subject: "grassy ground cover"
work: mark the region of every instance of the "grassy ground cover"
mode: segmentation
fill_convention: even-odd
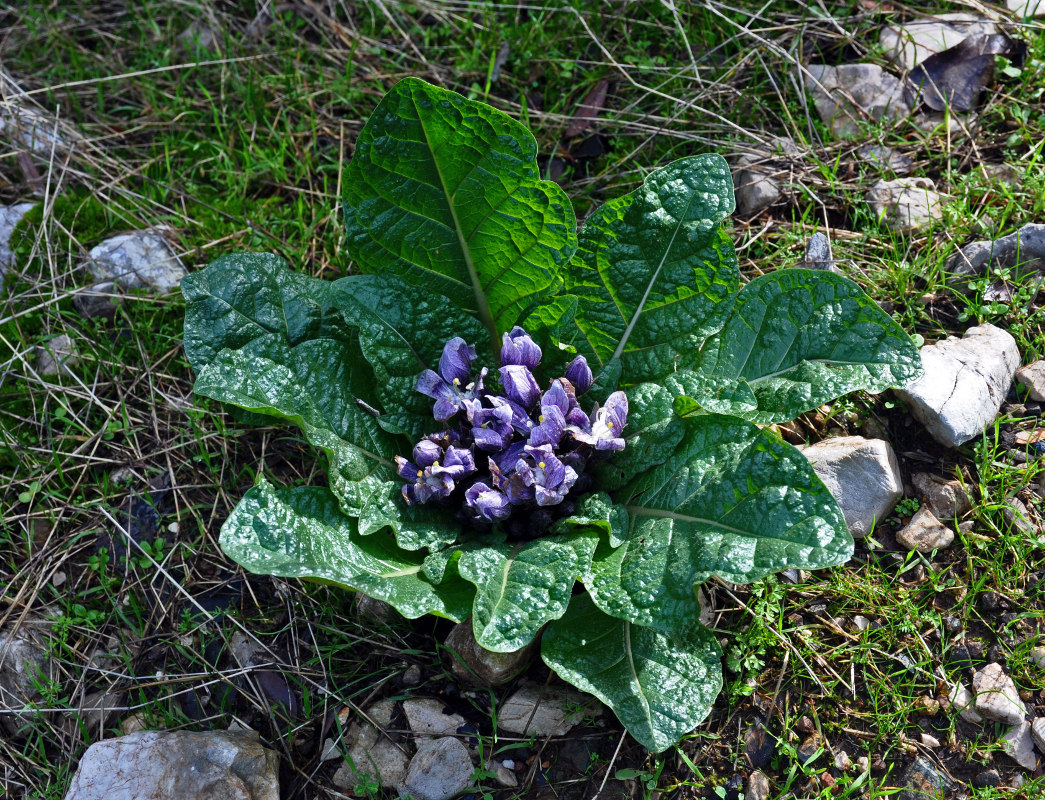
[[[587,725],[563,742],[495,738],[491,721],[507,692],[464,693],[450,674],[440,622],[360,622],[347,593],[242,573],[216,546],[220,524],[260,469],[284,484],[310,482],[323,465],[292,429],[244,427],[210,403],[195,399],[181,346],[181,296],[128,295],[112,318],[86,318],[73,305],[73,291],[88,284],[83,255],[108,235],[160,225],[190,270],[237,249],[275,252],[311,275],[333,278],[352,270],[340,250],[339,186],[356,134],[384,91],[402,76],[417,75],[515,114],[535,132],[547,173],[561,182],[582,216],[594,203],[633,189],[648,171],[680,156],[715,151],[732,158],[785,134],[801,145],[782,201],[752,219],[734,217],[733,233],[747,277],[796,264],[812,231],[830,231],[836,259],[910,330],[930,342],[987,320],[1013,333],[1026,363],[1045,356],[1037,284],[1019,284],[1009,305],[947,292],[944,262],[964,242],[1045,220],[1045,31],[1031,22],[1017,27],[1028,53],[1020,63],[1001,63],[969,135],[870,124],[858,141],[833,140],[796,82],[796,63],[884,62],[876,32],[884,21],[970,8],[964,5],[605,2],[231,2],[39,3],[0,7],[0,97],[4,108],[36,109],[71,147],[29,152],[0,137],[0,203],[40,202],[18,230],[17,260],[0,293],[0,622],[9,627],[36,615],[51,621],[54,676],[42,688],[40,711],[19,738],[0,738],[0,784],[13,796],[60,798],[85,747],[136,714],[147,727],[223,728],[236,715],[281,753],[283,797],[337,796],[329,780],[337,763],[318,760],[326,729],[337,710],[408,693],[441,697],[476,723],[484,748],[527,764],[518,790],[483,788],[502,797],[736,797],[759,737],[766,739],[773,797],[886,797],[916,754],[927,757],[964,783],[993,763],[1002,771],[1003,788],[967,789],[970,797],[1033,796],[1045,782],[1030,774],[1020,789],[1004,789],[1022,771],[996,753],[994,730],[969,727],[938,706],[949,680],[968,676],[962,652],[977,666],[1002,658],[1031,703],[1045,702],[1045,674],[1029,660],[1045,607],[1042,541],[1010,524],[1005,501],[1017,496],[1037,514],[1045,462],[1012,458],[1010,436],[1036,421],[1005,415],[980,440],[951,452],[938,447],[891,396],[857,395],[796,421],[784,435],[809,442],[837,432],[885,431],[902,459],[904,476],[923,470],[961,479],[974,495],[973,526],[952,549],[927,558],[898,548],[892,534],[915,508],[901,505],[844,567],[802,578],[798,586],[774,577],[750,587],[716,585],[712,597],[728,658],[727,684],[711,718],[674,750],[654,758],[625,737],[613,719]],[[949,196],[943,222],[925,234],[892,234],[868,211],[863,194],[886,171],[855,156],[867,141],[899,148]],[[68,373],[47,377],[37,371],[36,349],[64,333],[76,342],[80,357]],[[245,632],[269,648],[268,678],[242,674],[230,657],[233,634]],[[830,754],[803,764],[797,749],[812,737],[867,763],[868,772],[834,770]],[[84,714],[85,697],[100,691],[120,692],[119,712],[105,720]],[[982,166],[1011,164],[1020,181],[999,183]],[[423,683],[407,688],[402,675],[416,664]]]

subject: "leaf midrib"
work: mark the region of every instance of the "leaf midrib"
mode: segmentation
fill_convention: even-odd
[[[482,289],[482,284],[471,256],[467,238],[464,233],[454,205],[454,195],[450,192],[444,177],[425,123],[425,117],[418,105],[415,98],[410,96],[427,147],[432,157],[432,162],[447,202],[448,208],[472,287],[476,303],[479,320],[490,333],[494,349],[498,348],[500,343],[497,338],[497,332],[486,296]]]
[[[641,315],[654,285],[668,258],[678,233],[682,229],[694,199],[693,194],[691,194],[684,213],[680,215],[676,226],[655,270],[648,283],[642,298],[626,328],[610,360],[619,359],[631,334]]]

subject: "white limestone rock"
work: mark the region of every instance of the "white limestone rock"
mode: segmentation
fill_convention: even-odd
[[[1005,397],[1020,359],[1015,341],[1009,333],[990,324],[969,328],[962,338],[951,337],[931,345],[923,346],[920,351],[925,372],[922,377],[896,392],[910,407],[913,414],[941,444],[954,447],[981,435],[983,428],[994,419]]]
[[[447,800],[470,786],[474,770],[468,748],[460,741],[452,736],[419,742],[417,751],[410,763],[400,794],[410,796],[416,800]]]
[[[933,18],[919,18],[903,24],[886,24],[880,31],[879,40],[887,59],[906,73],[930,56],[955,46],[969,36],[980,34],[992,34],[997,32],[997,26],[989,20],[967,13],[936,14]]]
[[[903,489],[902,479],[896,457],[889,443],[881,439],[866,439],[860,436],[830,438],[812,445],[799,448],[811,463],[815,472],[838,502],[850,532],[858,538],[868,535],[876,523],[888,516],[902,495]]]
[[[4,275],[6,271],[14,266],[14,255],[10,247],[12,234],[15,228],[28,211],[34,207],[35,203],[21,203],[10,206],[0,206],[0,276]]]
[[[1016,371],[1015,378],[1019,383],[1027,387],[1030,399],[1040,402],[1045,401],[1045,360],[1040,360],[1022,367]]]
[[[892,230],[899,232],[918,231],[929,227],[943,219],[942,198],[931,179],[923,177],[907,177],[887,181],[881,179],[871,187],[867,194],[867,201],[878,218]]]
[[[1045,753],[1045,718],[1039,718],[1033,720],[1031,724],[1031,734],[1033,742],[1040,752]]]
[[[912,484],[933,514],[939,519],[961,517],[971,510],[971,499],[969,494],[959,481],[953,479],[949,480],[927,473],[922,472],[912,475]]]
[[[29,151],[42,158],[49,158],[52,153],[61,154],[69,150],[71,136],[56,119],[39,110],[20,106],[12,102],[0,106],[0,142],[7,142],[16,149]]]
[[[1035,770],[1037,766],[1037,756],[1034,749],[1034,742],[1032,736],[1032,725],[1028,722],[1024,721],[1012,728],[999,738],[1003,751],[1022,767],[1028,770]]]
[[[179,287],[181,279],[187,275],[187,270],[161,233],[155,230],[143,230],[122,234],[108,239],[91,249],[87,268],[97,282],[114,281],[125,289],[150,289],[162,293],[171,292]]]
[[[278,754],[261,745],[258,734],[254,731],[230,730],[198,733],[185,731],[145,731],[96,742],[84,754],[64,800],[138,800],[147,796],[151,800],[179,800],[205,797],[209,800],[279,800]]]
[[[913,516],[908,524],[896,534],[897,543],[910,551],[917,551],[923,553],[930,553],[936,550],[949,548],[954,540],[955,536],[954,532],[942,524],[926,506],[922,506]]]
[[[793,140],[776,136],[771,143],[770,149],[753,153],[745,153],[738,158],[733,169],[733,175],[737,214],[743,217],[751,217],[782,199],[785,193],[782,183],[792,174],[791,163],[799,154],[799,149]]]
[[[499,730],[523,735],[552,736],[564,736],[589,713],[599,705],[596,700],[571,688],[555,686],[524,684],[499,709],[497,718]]]
[[[403,709],[408,721],[410,729],[416,734],[424,736],[451,736],[456,734],[458,729],[467,723],[463,717],[455,713],[444,713],[444,704],[437,700],[429,698],[411,698],[403,702]]]
[[[75,341],[68,334],[62,334],[35,348],[36,362],[36,370],[40,376],[54,376],[60,373],[70,374],[72,366],[76,363],[79,352]]]
[[[1006,7],[1017,16],[1022,17],[1045,16],[1045,0],[1006,0]]]
[[[956,682],[953,686],[949,696],[952,709],[957,710],[962,719],[974,724],[981,724],[985,719],[975,710],[975,697],[964,684],[960,682]]]
[[[870,122],[883,121],[887,123],[907,118],[911,110],[904,96],[903,86],[899,79],[873,64],[850,64],[838,66],[811,64],[805,68],[808,74],[802,77],[813,98],[818,114],[838,138],[850,138],[860,135],[863,126]]]
[[[394,702],[390,700],[382,700],[366,708],[366,714],[370,721],[360,720],[352,722],[344,734],[344,744],[348,749],[346,763],[339,768],[332,778],[335,785],[343,789],[352,790],[365,779],[378,781],[384,788],[397,788],[401,786],[406,774],[409,760],[403,750],[381,733],[377,726],[388,729],[391,725]]]
[[[973,679],[973,689],[975,693],[975,707],[977,712],[986,718],[1013,726],[1018,726],[1024,721],[1026,710],[1012,680],[998,663],[991,663],[976,673]]]

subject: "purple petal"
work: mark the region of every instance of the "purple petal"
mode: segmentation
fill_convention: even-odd
[[[585,432],[590,431],[590,421],[587,415],[579,407],[575,407],[568,412],[565,418],[567,425],[572,427],[576,427]]]
[[[582,395],[588,391],[592,384],[593,380],[592,372],[583,355],[578,355],[570,364],[566,370],[565,376],[571,383],[574,387],[577,395]]]
[[[433,441],[427,439],[423,439],[413,448],[413,456],[414,460],[422,469],[430,466],[443,457],[443,448]]]
[[[520,456],[524,451],[526,444],[523,442],[517,442],[510,445],[500,454],[495,457],[498,467],[504,474],[508,475],[515,471]]]
[[[450,447],[442,463],[436,462],[429,469],[431,474],[440,477],[444,476],[454,479],[458,479],[476,471],[473,455],[469,449]]]
[[[549,388],[542,396],[540,402],[543,414],[545,408],[550,406],[558,408],[563,416],[570,410],[571,406],[570,397],[566,389],[561,380],[554,380]],[[574,398],[573,404],[575,407],[576,403]]]
[[[506,482],[505,491],[510,502],[514,505],[522,505],[535,499],[535,489],[526,483],[522,474],[515,473]]]
[[[446,382],[463,387],[468,382],[472,361],[476,356],[475,348],[466,343],[462,337],[454,337],[445,344],[439,363],[439,373]]]
[[[527,367],[519,365],[511,365],[500,368],[501,381],[505,396],[510,400],[518,404],[527,410],[533,407],[540,395],[540,389],[535,379]]]
[[[419,375],[416,386],[416,391],[437,400],[442,399],[447,399],[453,397],[453,393],[449,385],[435,372],[427,368]]]
[[[547,445],[554,447],[558,446],[566,425],[565,419],[558,406],[542,406],[539,423],[530,433],[528,444],[532,447]]]
[[[512,429],[509,428],[505,431],[499,428],[492,428],[475,427],[472,431],[476,447],[483,451],[493,453],[501,451],[506,447],[511,440],[512,436]]]
[[[412,483],[417,481],[423,474],[423,470],[413,463],[398,455],[394,457],[398,467],[398,475],[405,480]]]
[[[506,495],[482,482],[476,481],[466,492],[466,504],[488,521],[495,522],[508,517],[511,513],[511,505]]]
[[[433,416],[437,421],[444,422],[448,420],[456,414],[460,408],[459,402],[455,399],[444,399],[442,398],[437,400],[433,407]]]
[[[519,365],[532,369],[540,362],[542,355],[541,349],[521,327],[515,326],[510,333],[502,334],[501,362],[502,366]]]

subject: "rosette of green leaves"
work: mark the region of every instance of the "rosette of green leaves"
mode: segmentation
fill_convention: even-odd
[[[740,584],[786,568],[818,569],[846,562],[854,546],[837,505],[801,454],[760,424],[787,420],[854,390],[878,391],[913,380],[921,368],[910,337],[851,281],[830,273],[793,269],[769,273],[741,287],[736,256],[721,223],[733,210],[732,179],[723,158],[708,154],[681,159],[651,173],[639,188],[596,209],[579,232],[568,196],[538,173],[536,143],[525,127],[499,111],[413,78],[391,89],[363,129],[345,176],[346,247],[354,264],[351,276],[332,281],[313,278],[270,255],[242,254],[223,257],[184,280],[186,353],[197,374],[196,393],[248,411],[292,422],[326,455],[328,487],[276,488],[263,479],[249,490],[221,529],[224,552],[251,571],[339,584],[387,601],[409,618],[432,613],[460,622],[470,616],[477,641],[492,651],[518,650],[543,632],[542,657],[563,679],[603,699],[640,743],[656,752],[670,746],[707,716],[721,686],[720,650],[712,632],[700,624],[696,587],[713,575]],[[391,458],[431,429],[430,400],[414,391],[418,373],[437,364],[444,341],[458,335],[479,346],[479,364],[495,364],[495,343],[517,323],[532,333],[553,363],[584,354],[596,373],[595,400],[623,387],[630,404],[625,450],[604,464],[599,489],[541,539],[514,543],[498,533],[468,538],[445,509],[403,504]]]

